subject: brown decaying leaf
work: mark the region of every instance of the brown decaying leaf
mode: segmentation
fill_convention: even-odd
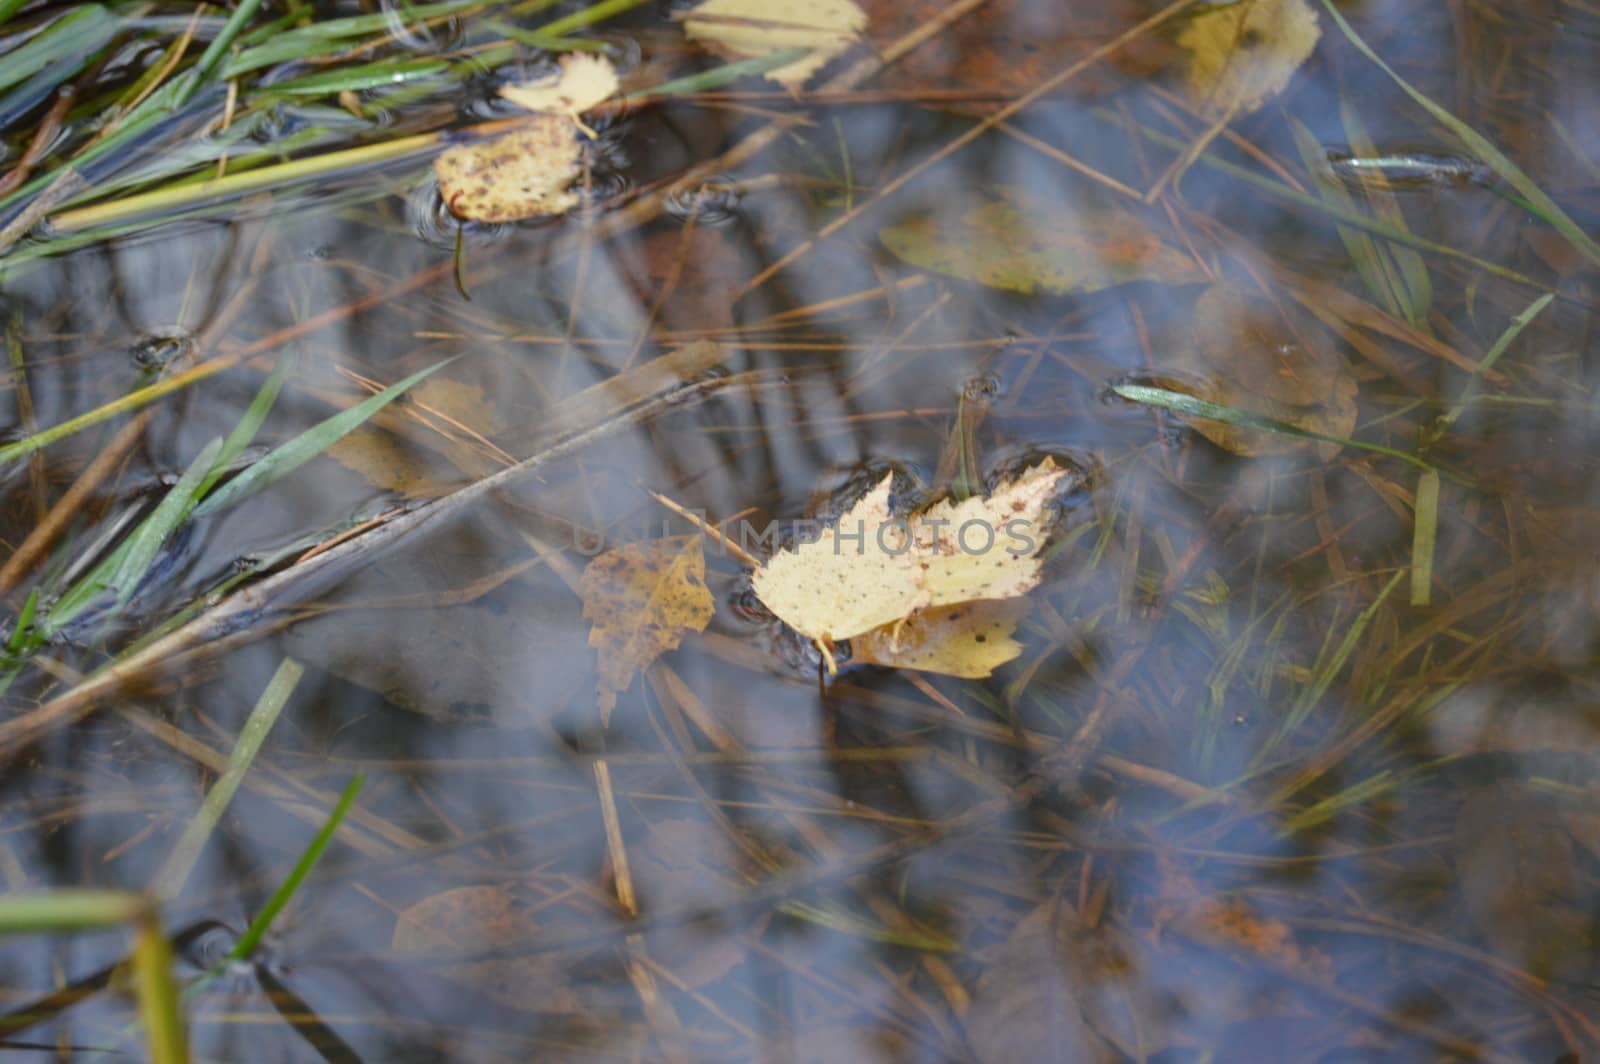
[[[1214,403],[1243,410],[1326,435],[1348,437],[1356,425],[1358,387],[1347,363],[1325,344],[1315,325],[1302,319],[1286,320],[1283,309],[1272,301],[1231,285],[1214,285],[1196,301],[1191,328],[1155,380],[1163,386]],[[1325,459],[1337,454],[1339,447],[1208,419],[1179,416],[1202,436],[1231,453],[1247,456],[1286,454],[1313,448]]]
[[[879,239],[894,255],[914,266],[992,287],[1020,292],[1089,293],[1137,281],[1193,285],[1206,277],[1188,254],[1164,243],[1141,215],[1119,207],[1081,203],[1056,198],[1044,199],[1016,186],[997,186],[998,198],[966,210],[955,219],[927,213],[890,225],[879,232]]]
[[[422,899],[400,912],[392,935],[391,948],[399,954],[460,954],[511,946],[532,936],[536,925],[503,887],[494,884],[452,888]],[[491,959],[438,965],[440,976],[509,1008],[540,1013],[576,1010],[581,1006],[564,973],[571,960],[566,954],[544,952],[505,956]]]
[[[882,89],[914,98],[925,95],[945,106],[956,95],[955,109],[971,112],[990,111],[1029,91],[1089,51],[1133,26],[1150,12],[1140,0],[1101,0],[1096,4],[1074,5],[1066,18],[1060,0],[989,0],[963,16],[951,29],[916,47],[875,78]],[[1073,97],[1100,96],[1120,85],[1116,70],[1131,77],[1148,78],[1183,55],[1174,43],[1159,34],[1144,34],[1074,77],[1062,90]],[[939,16],[948,5],[947,0],[862,0],[870,19],[870,39],[881,49]],[[960,96],[991,98],[965,102]]]
[[[911,518],[896,518],[889,507],[892,476],[886,478],[814,541],[776,554],[752,575],[752,589],[767,608],[798,632],[822,643],[851,638],[886,624],[903,621],[919,610],[979,600],[1013,598],[1024,594],[1038,583],[1046,525],[1044,511],[1066,471],[1047,459],[987,496],[938,504]]]
[[[582,578],[583,616],[593,623],[588,644],[598,650],[598,705],[603,725],[608,723],[618,695],[632,683],[635,675],[663,653],[678,646],[685,632],[704,630],[714,611],[714,599],[705,584],[705,560],[699,536],[686,536],[629,544],[597,556],[586,569]]]
[[[325,455],[359,475],[376,487],[409,497],[434,497],[445,494],[462,480],[436,475],[434,457],[405,438],[374,424],[361,426],[329,447]],[[426,411],[429,422],[436,416],[458,423],[470,431],[487,435],[497,430],[499,420],[481,387],[436,376],[421,383],[410,392],[416,408]],[[433,435],[431,428],[419,431],[428,434],[427,442],[455,461],[465,449],[453,441]],[[464,478],[486,475],[480,465],[476,464],[462,468]],[[415,420],[397,413],[388,420],[388,425],[416,424]]]

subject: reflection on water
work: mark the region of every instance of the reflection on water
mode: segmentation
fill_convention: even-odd
[[[1096,67],[1093,84],[1045,96],[880,199],[881,191],[1007,102],[1154,11],[1136,4],[1066,40],[1052,6],[1018,0],[958,24],[871,92],[822,100],[765,152],[667,200],[644,224],[615,224],[632,189],[650,194],[794,106],[780,92],[635,107],[604,129],[584,209],[571,217],[460,232],[416,159],[363,174],[361,186],[291,191],[36,261],[5,281],[16,434],[59,423],[200,359],[237,356],[240,364],[153,406],[55,548],[8,595],[59,594],[108,527],[153,502],[213,437],[228,435],[275,364],[295,360],[263,435],[283,441],[359,394],[446,358],[448,368],[319,459],[173,541],[115,623],[97,614],[45,646],[4,695],[15,720],[239,570],[399,505],[421,505],[604,422],[608,430],[471,507],[359,559],[326,594],[247,617],[225,646],[141,682],[77,722],[5,751],[0,873],[9,889],[151,885],[284,656],[307,669],[182,893],[164,907],[186,979],[218,960],[283,879],[354,772],[367,773],[359,806],[254,963],[233,966],[189,1003],[196,1060],[1575,1061],[1597,1053],[1596,615],[1593,265],[1500,184],[1413,181],[1375,164],[1346,184],[1321,180],[1330,157],[1433,166],[1417,146],[1443,134],[1320,13],[1320,50],[1276,102],[1223,128],[1181,108],[1161,35]],[[838,676],[752,597],[746,565],[706,540],[714,619],[630,683],[603,727],[581,579],[595,547],[696,531],[650,492],[719,524],[837,517],[888,472],[915,501],[987,491],[1047,454],[1074,471],[1013,663],[976,681],[847,664]],[[1409,79],[1493,139],[1580,222],[1596,202],[1595,17],[1576,4],[1553,15],[1393,3],[1354,8],[1362,35]],[[119,972],[125,934],[6,938],[0,952],[6,1046],[66,1058],[131,1044]],[[119,430],[113,423],[5,467],[5,542],[18,545]],[[1126,268],[1127,240],[1087,242],[1071,226],[1114,209],[1138,219],[1181,277],[1014,283],[1033,239],[1048,267]],[[967,232],[1004,186],[1035,203],[997,245],[906,250],[878,231]],[[401,22],[392,47],[440,52],[495,36],[466,16],[423,34]],[[1247,413],[1253,423],[1115,397],[1128,381]],[[1545,290],[1559,293],[1500,351],[1506,328]],[[645,73],[673,26],[638,26]],[[1437,489],[1436,541],[1416,531]],[[1005,65],[1031,39],[1027,83]],[[625,412],[691,382],[646,418]],[[1303,157],[1290,119],[1324,154]]]

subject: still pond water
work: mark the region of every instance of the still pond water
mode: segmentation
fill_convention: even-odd
[[[1209,5],[865,3],[865,40],[792,90],[755,75],[590,110],[573,212],[515,223],[458,220],[438,188],[433,155],[519,113],[496,88],[554,73],[554,39],[610,57],[628,95],[740,59],[685,36],[687,5],[646,4],[588,23],[579,4],[262,4],[207,79],[141,133],[80,168],[87,190],[23,218],[2,271],[10,442],[164,381],[184,385],[5,465],[1,582],[13,631],[0,729],[0,881],[8,894],[93,886],[155,893],[183,981],[217,966],[292,869],[355,775],[365,786],[330,847],[249,960],[225,963],[184,1005],[196,1061],[1520,1061],[1600,1059],[1600,565],[1600,344],[1600,9],[1589,3],[1367,1],[1329,6],[1260,0]],[[982,679],[864,664],[866,639],[833,641],[839,672],[761,602],[745,558],[678,510],[731,530],[837,517],[890,475],[897,512],[995,491],[1047,458],[1066,471],[1049,498],[1042,576],[1014,612],[1018,653]],[[6,165],[32,171],[0,221],[11,223],[161,70],[190,71],[228,13],[165,3],[30,6],[3,27],[13,56],[66,16],[87,19],[69,43],[6,90]],[[0,1058],[86,1061],[144,1054],[120,929],[0,939]],[[280,372],[283,389],[227,475],[382,387],[449,363],[334,447],[235,502],[180,521],[127,592],[59,606]],[[711,616],[641,670],[609,671],[596,656],[593,555],[659,540],[703,547]],[[226,809],[195,854],[181,842],[284,660],[303,668]],[[202,638],[80,698],[81,678],[206,610],[223,612]],[[222,158],[264,180],[185,195]],[[358,528],[309,581],[274,579]],[[307,180],[275,166],[352,150]],[[772,19],[804,22],[818,5],[771,3]],[[532,455],[535,469],[452,496]],[[157,189],[172,199],[91,211]],[[228,598],[272,578],[283,594]]]

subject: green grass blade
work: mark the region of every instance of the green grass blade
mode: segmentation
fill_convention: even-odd
[[[1321,442],[1327,442],[1370,451],[1401,459],[1424,470],[1432,468],[1429,464],[1409,453],[1380,445],[1318,433],[1248,411],[1203,400],[1186,394],[1152,386],[1120,384],[1110,388],[1113,393],[1132,402],[1168,409],[1183,416],[1213,420],[1261,431]]]
[[[260,7],[262,0],[240,0],[221,30],[185,77],[174,101],[174,106],[181,106],[211,75],[218,62],[231,48],[235,40]]]
[[[0,89],[9,88],[51,65],[60,63],[74,56],[86,56],[98,50],[114,37],[123,21],[105,7],[98,4],[79,5],[18,48],[0,57]]]
[[[329,418],[279,446],[207,498],[193,512],[197,519],[216,512],[273,483],[312,459],[359,426],[400,395],[451,361],[447,360],[413,374],[356,405]]]
[[[349,38],[389,33],[392,17],[386,14],[371,14],[321,21],[287,31],[263,35],[253,30],[245,42],[250,46],[224,63],[221,74],[224,80],[235,78],[258,69],[289,61],[325,56],[331,47]],[[448,2],[414,6],[410,10],[413,21],[446,16],[485,6],[483,0],[452,0]]]
[[[1427,470],[1420,475],[1415,499],[1410,594],[1410,601],[1412,606],[1426,606],[1431,604],[1431,587],[1437,532],[1440,479],[1437,470]]]
[[[303,667],[291,658],[285,658],[258,700],[236,740],[225,769],[208,792],[200,808],[188,824],[156,876],[150,892],[158,898],[171,899],[179,895],[208,839],[227,808],[303,673]]]
[[[276,917],[288,903],[319,860],[360,792],[364,779],[363,774],[357,774],[351,780],[325,823],[284,881],[240,937],[228,956],[227,961],[240,961],[249,959]]]
[[[802,47],[781,50],[769,55],[733,62],[696,74],[672,80],[650,88],[630,94],[624,99],[637,100],[658,96],[682,95],[707,91],[783,66],[809,54],[813,49]]]
[[[260,91],[273,95],[321,96],[347,91],[362,91],[377,88],[385,88],[402,83],[434,77],[450,70],[452,64],[441,60],[413,60],[389,60],[312,74],[272,85]]]
[[[280,360],[222,446],[198,493],[198,497],[204,498],[223,474],[253,441],[276,401],[293,363],[293,359],[285,358]]]
[[[23,647],[29,630],[35,617],[40,597],[38,588],[34,587],[30,592],[19,613],[6,647],[7,657],[14,657]]]
[[[1323,6],[1344,34],[1359,51],[1389,76],[1402,90],[1459,139],[1464,146],[1480,159],[1527,201],[1531,209],[1570,241],[1591,261],[1600,264],[1600,245],[1592,239],[1518,167],[1486,138],[1412,86],[1394,70],[1356,33],[1331,0],[1322,0]]]
[[[157,507],[139,526],[129,538],[119,563],[112,572],[108,582],[108,588],[116,593],[119,608],[125,604],[149,569],[162,545],[193,508],[203,481],[213,471],[215,459],[222,447],[222,439],[216,438],[209,442]]]
[[[48,892],[0,895],[0,934],[63,932],[95,929],[122,925],[136,917],[149,903],[139,895],[123,891],[95,889],[64,889]]]
[[[0,0],[0,25],[2,25],[20,10],[27,0]]]
[[[563,36],[568,33],[610,18],[645,4],[649,0],[601,0],[586,8],[542,26],[536,28],[536,32],[542,35],[553,37]]]

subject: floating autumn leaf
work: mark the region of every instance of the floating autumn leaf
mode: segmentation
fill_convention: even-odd
[[[580,114],[606,99],[617,90],[619,83],[614,67],[605,56],[586,53],[569,53],[561,58],[559,77],[500,87],[499,93],[502,97],[532,112],[564,116],[576,121]]]
[[[916,611],[988,599],[1020,597],[1037,584],[1046,529],[1044,510],[1066,472],[1048,459],[987,495],[955,503],[946,500],[911,518],[895,518],[890,509],[891,474],[815,540],[775,555],[753,573],[752,586],[759,599],[780,619],[822,646],[910,618]]]
[[[924,214],[881,229],[879,239],[893,254],[911,265],[993,287],[1021,292],[1088,293],[1139,280],[1188,285],[1206,278],[1189,255],[1164,243],[1138,214],[1116,207],[1041,200],[1014,186],[999,186],[999,197],[966,211],[954,219]]]
[[[1198,298],[1187,340],[1165,366],[1178,372],[1157,374],[1156,380],[1165,387],[1221,406],[1230,407],[1325,436],[1349,437],[1357,417],[1357,385],[1346,362],[1323,343],[1315,325],[1301,319],[1290,320],[1274,302],[1231,285],[1216,285]],[[1290,453],[1315,447],[1325,459],[1339,452],[1340,446],[1213,419],[1186,416],[1178,415],[1215,445],[1243,457]]]
[[[967,678],[982,678],[991,675],[994,669],[1020,655],[1022,647],[1012,635],[1027,607],[1022,599],[983,600],[923,610],[898,623],[891,623],[851,639],[852,660],[860,663],[902,668]]]
[[[1316,16],[1306,0],[1247,0],[1215,7],[1193,17],[1178,36],[1177,43],[1191,54],[1185,68],[1185,85],[1191,104],[1198,113],[1212,118],[1252,112],[1285,88],[1291,78],[1314,50],[1321,33]]]
[[[505,222],[546,215],[559,215],[573,208],[579,201],[572,187],[580,173],[581,151],[573,121],[567,118],[548,115],[539,117],[520,130],[489,140],[449,148],[435,159],[435,170],[444,202],[457,217],[486,222]]]
[[[452,147],[435,159],[435,170],[445,202],[456,216],[478,221],[503,222],[565,213],[578,203],[578,195],[571,189],[580,173],[581,151],[576,132],[594,133],[578,119],[579,114],[613,94],[619,82],[608,59],[579,53],[562,57],[560,75],[552,80],[502,87],[500,95],[535,113],[526,125],[513,132],[485,141]]]
[[[677,647],[686,631],[703,631],[714,612],[714,601],[705,584],[705,563],[700,538],[691,536],[628,544],[595,557],[582,575],[583,616],[593,623],[588,644],[598,650],[598,704],[603,724],[608,723],[618,695],[631,684],[636,674],[666,651]]]
[[[849,48],[867,24],[867,17],[852,0],[706,0],[691,11],[684,25],[688,37],[716,46],[721,51],[741,58],[757,58],[796,48],[810,48],[810,53],[788,64],[766,71],[766,77],[791,89],[798,88],[829,61]]]

